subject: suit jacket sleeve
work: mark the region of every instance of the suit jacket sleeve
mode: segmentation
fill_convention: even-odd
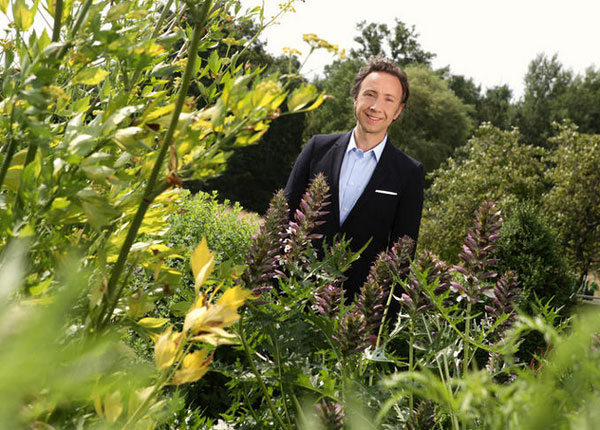
[[[415,166],[411,176],[407,183],[405,191],[399,200],[393,227],[390,238],[390,244],[396,243],[397,239],[406,235],[412,238],[416,244],[418,237],[423,204],[424,171],[422,163]]]
[[[313,156],[315,141],[315,137],[312,137],[301,152],[296,161],[290,174],[284,191],[290,210],[290,218],[292,218],[296,210],[299,206],[301,199],[307,188],[310,180],[311,163]]]

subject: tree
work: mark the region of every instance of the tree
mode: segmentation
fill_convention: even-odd
[[[461,148],[441,167],[428,177],[433,182],[427,191],[420,236],[420,247],[431,250],[447,261],[455,262],[460,249],[460,244],[471,215],[482,202],[487,200],[496,202],[506,216],[519,201],[539,202],[546,188],[543,174],[545,167],[541,156],[548,154],[545,149],[519,143],[519,130],[503,131],[488,124],[483,124],[465,146]]]
[[[497,127],[504,130],[510,129],[514,121],[515,109],[511,102],[512,96],[512,90],[506,85],[502,85],[487,89],[485,95],[480,102],[478,110],[478,116],[482,122],[488,122]]]
[[[584,75],[576,75],[571,84],[563,96],[561,102],[568,113],[568,117],[577,125],[580,132],[592,134],[600,134],[600,69],[597,70],[591,67],[586,70]]]
[[[351,57],[365,60],[372,56],[382,54],[396,62],[402,67],[412,64],[421,64],[430,66],[435,54],[424,50],[418,41],[418,36],[413,25],[410,29],[400,20],[396,18],[394,27],[391,31],[386,24],[371,23],[367,24],[366,21],[362,21],[357,24],[357,29],[361,34],[353,39],[360,45],[359,49],[351,51]]]
[[[540,53],[530,64],[525,79],[525,90],[523,100],[519,107],[517,123],[521,131],[524,142],[541,146],[549,144],[548,138],[553,135],[552,122],[568,118],[568,111],[561,101],[572,81],[572,72],[564,70],[556,54],[549,58]]]
[[[470,110],[448,87],[447,83],[436,74],[426,67],[413,65],[406,68],[411,90],[411,94],[406,107],[398,121],[390,127],[389,134],[392,142],[408,154],[414,157],[423,163],[428,173],[435,169],[453,153],[456,148],[465,144],[472,130],[472,122],[469,116]]]
[[[551,140],[556,149],[548,158],[552,168],[547,171],[546,178],[553,185],[545,196],[544,206],[551,214],[557,226],[562,243],[573,265],[578,270],[580,285],[591,269],[597,268],[600,261],[600,135],[590,135],[579,133],[576,127],[567,123],[560,127],[558,135]]]

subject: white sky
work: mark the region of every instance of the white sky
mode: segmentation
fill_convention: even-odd
[[[283,46],[293,47],[306,54],[309,48],[302,40],[302,33],[312,33],[348,51],[355,46],[356,23],[361,20],[386,24],[393,28],[396,17],[409,26],[414,25],[422,48],[436,54],[433,64],[436,68],[450,66],[452,72],[473,78],[483,89],[507,83],[517,99],[523,93],[523,80],[529,63],[538,53],[556,54],[565,68],[582,74],[588,66],[600,67],[600,0],[414,0],[409,2],[398,0],[296,0],[296,13],[289,13],[280,20],[280,24],[270,27],[261,38],[267,41],[267,48],[272,54],[281,55]],[[333,61],[332,54],[316,51],[310,58],[302,72],[309,77],[322,73],[323,67]],[[273,15],[284,0],[264,0],[267,16]],[[241,0],[244,7],[260,5],[263,0]],[[0,12],[0,30],[6,28],[7,18]]]
[[[436,54],[433,64],[435,68],[449,65],[453,73],[472,77],[483,89],[507,83],[517,99],[523,93],[523,80],[529,63],[538,53],[556,54],[565,68],[582,74],[588,66],[600,67],[600,0],[415,0],[411,1],[393,0],[305,0],[296,2],[296,13],[289,13],[280,20],[281,24],[268,30],[262,39],[267,41],[267,49],[274,54],[281,54],[283,46],[295,47],[305,54],[309,51],[302,39],[303,33],[315,33],[320,37],[347,50],[357,45],[352,40],[357,34],[356,23],[361,20],[387,24],[392,28],[397,17],[410,27],[414,25],[421,45],[426,50]],[[331,54],[313,54],[302,71],[309,76],[322,73],[322,68],[333,60]],[[264,0],[269,17],[278,10],[277,5],[284,0]],[[260,5],[262,0],[242,0],[243,6]]]

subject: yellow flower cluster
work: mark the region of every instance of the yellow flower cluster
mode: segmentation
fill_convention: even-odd
[[[283,53],[291,56],[292,55],[298,55],[298,56],[302,55],[302,52],[294,48],[287,47],[283,47]]]
[[[309,33],[311,34],[303,34],[303,41],[309,44],[311,50],[320,49],[325,49],[329,52],[336,54],[340,51],[338,45],[334,45],[319,37],[315,34]]]
[[[194,277],[197,300],[186,316],[182,332],[174,332],[172,327],[167,328],[157,339],[155,345],[155,359],[158,370],[162,371],[177,365],[171,384],[178,385],[195,381],[201,378],[207,371],[212,359],[211,347],[205,347],[197,351],[184,353],[194,343],[208,344],[214,346],[234,343],[235,335],[225,330],[240,318],[238,310],[251,295],[251,291],[245,289],[238,285],[226,290],[214,304],[213,298],[220,288],[215,289],[209,297],[208,292],[200,294],[200,288],[207,280],[214,267],[214,254],[209,250],[204,238],[201,243],[194,251],[191,256],[191,264]]]

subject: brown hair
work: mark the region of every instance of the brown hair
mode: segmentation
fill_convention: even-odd
[[[353,101],[357,98],[361,85],[366,76],[374,72],[385,72],[397,77],[401,83],[402,91],[402,95],[401,104],[406,104],[410,93],[408,79],[406,73],[393,61],[384,57],[383,55],[379,54],[380,55],[370,57],[365,65],[362,66],[355,78],[354,83],[351,89],[351,94]]]

